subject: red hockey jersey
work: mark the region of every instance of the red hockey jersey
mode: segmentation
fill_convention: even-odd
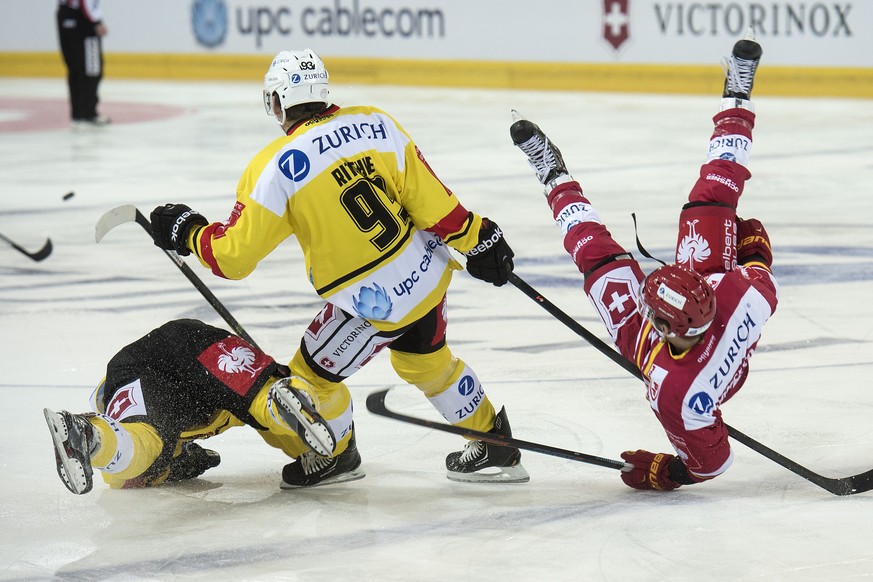
[[[647,384],[647,399],[676,451],[696,481],[711,478],[727,470],[733,458],[720,408],[743,384],[748,374],[749,364],[765,323],[775,310],[778,300],[778,286],[768,267],[760,263],[736,266],[736,213],[730,206],[692,206],[681,213],[677,262],[695,269],[707,278],[716,293],[717,314],[700,342],[684,353],[674,353],[639,311],[639,295],[644,275],[637,261],[615,242],[576,182],[570,182],[553,191],[548,198],[556,221],[564,235],[564,246],[585,278],[584,289],[621,353],[641,370]],[[715,181],[706,178],[713,172],[729,177],[741,185],[748,172],[739,165],[714,160],[702,168],[701,181],[692,193],[695,197],[705,188],[726,189],[725,180]]]

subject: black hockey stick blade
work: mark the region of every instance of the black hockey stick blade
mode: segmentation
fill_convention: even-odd
[[[531,442],[503,435],[483,432],[456,426],[446,423],[407,415],[391,411],[385,403],[386,396],[392,388],[388,388],[367,395],[366,406],[369,411],[375,414],[403,422],[414,424],[432,429],[450,433],[500,446],[508,446],[580,462],[623,471],[630,471],[634,465],[622,461],[599,457],[584,453],[567,450],[543,444]]]
[[[860,474],[839,478],[829,478],[814,472],[804,467],[730,426],[726,425],[730,436],[737,441],[788,469],[798,475],[835,495],[844,496],[865,492],[873,489],[873,469]]]
[[[828,478],[814,472],[739,431],[731,426],[725,424],[730,437],[803,478],[836,495],[842,496],[865,492],[873,489],[873,470],[859,474],[842,478]],[[590,344],[638,379],[644,381],[642,374],[634,364],[600,339],[552,303],[517,275],[511,272],[509,279],[514,286],[540,305],[550,314],[584,339]]]
[[[848,486],[841,486],[842,493],[835,493],[839,495],[848,495],[870,491],[873,487],[873,470],[871,470],[860,474],[835,480],[839,482],[847,482]]]
[[[7,237],[1,234],[0,233],[0,238],[6,242],[16,250],[33,260],[38,262],[43,260],[51,254],[53,247],[51,240],[47,239],[45,243],[41,249],[35,252],[30,252]]]
[[[207,301],[232,329],[237,334],[253,346],[260,349],[253,339],[220,301],[175,251],[162,250],[166,254]],[[151,239],[153,238],[151,225],[148,219],[133,205],[123,205],[112,209],[103,214],[98,221],[95,230],[95,238],[98,244],[109,231],[122,224],[129,222],[136,222],[144,229]]]

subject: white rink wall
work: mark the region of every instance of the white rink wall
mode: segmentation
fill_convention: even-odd
[[[308,46],[323,54],[337,57],[404,58],[538,62],[707,64],[752,25],[766,46],[769,65],[844,67],[873,67],[873,2],[854,0],[812,2],[803,0],[698,2],[633,0],[545,0],[536,4],[525,0],[308,0],[300,2],[261,0],[154,0],[147,2],[102,2],[102,11],[111,33],[106,39],[106,51],[124,53],[271,54],[287,48]],[[6,17],[0,20],[0,52],[51,51],[57,49],[53,3],[45,0],[3,0]]]

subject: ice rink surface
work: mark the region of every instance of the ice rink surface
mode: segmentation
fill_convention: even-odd
[[[77,497],[58,480],[42,407],[86,412],[90,394],[116,350],[173,317],[193,317],[225,325],[192,285],[135,224],[119,226],[96,245],[93,227],[105,210],[132,203],[146,213],[163,202],[185,202],[215,221],[230,215],[237,179],[253,154],[281,133],[261,108],[260,83],[151,83],[104,80],[102,111],[117,121],[105,130],[70,130],[63,80],[0,80],[1,234],[34,251],[50,237],[55,249],[45,261],[36,262],[0,243],[0,298],[2,421],[0,425],[0,580],[298,580],[302,581],[577,580],[848,580],[873,577],[873,493],[838,498],[736,442],[734,467],[714,481],[664,494],[629,490],[614,470],[532,453],[523,454],[532,481],[522,485],[459,484],[444,478],[444,456],[462,446],[461,438],[373,415],[363,405],[368,393],[393,385],[387,404],[395,410],[436,420],[437,414],[415,388],[399,385],[384,353],[348,382],[356,402],[356,428],[366,479],[299,492],[278,489],[284,457],[245,427],[207,441],[222,457],[222,464],[193,482],[140,491],[111,491],[97,475],[93,492]],[[782,302],[765,329],[748,383],[724,408],[726,422],[817,473],[836,478],[873,469],[873,303],[873,101],[772,98],[756,98],[758,117],[748,183],[738,212],[762,219],[773,241]],[[498,221],[516,254],[516,273],[598,336],[606,339],[525,159],[509,140],[510,108],[517,108],[550,135],[618,241],[635,251],[632,212],[636,212],[642,243],[657,256],[670,259],[679,211],[702,163],[720,96],[658,96],[346,86],[334,83],[331,94],[338,104],[371,104],[387,110],[409,131],[439,176],[469,208]],[[495,405],[506,405],[517,438],[615,459],[626,449],[671,450],[645,399],[642,385],[510,285],[497,289],[459,273],[449,294],[449,343],[476,371]],[[287,241],[245,281],[221,281],[189,258],[189,264],[266,351],[287,361],[321,302],[307,282],[297,242]]]

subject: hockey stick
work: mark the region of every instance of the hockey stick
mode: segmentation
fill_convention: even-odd
[[[50,255],[53,249],[52,243],[49,237],[43,247],[38,251],[31,253],[4,235],[0,234],[0,238],[6,242],[18,251],[35,261],[42,261]]]
[[[260,349],[257,344],[221,302],[207,287],[176,252],[164,250],[164,252],[231,328],[236,333],[253,346]],[[152,229],[149,221],[134,205],[124,205],[112,209],[103,214],[97,223],[95,231],[95,239],[99,243],[108,232],[117,226],[129,222],[137,222],[152,238]]]
[[[635,365],[580,324],[574,319],[561,310],[514,273],[510,273],[509,280],[512,284],[530,298],[539,304],[554,317],[571,329],[593,346],[637,378],[643,381],[643,376]]]
[[[445,423],[402,414],[389,410],[384,400],[391,388],[368,394],[366,402],[367,409],[374,414],[417,425],[474,439],[498,446],[507,446],[608,468],[616,469],[627,472],[633,469],[634,465],[621,461],[599,457],[588,454],[563,449],[543,444],[526,441],[503,435],[478,431],[460,427]]]
[[[840,478],[829,478],[818,474],[773,450],[725,423],[730,437],[803,478],[836,495],[842,496],[865,492],[873,489],[873,469],[856,475]],[[643,380],[643,375],[635,365],[561,310],[514,273],[510,273],[509,281],[517,288],[543,307],[548,312],[596,348],[638,379]]]

